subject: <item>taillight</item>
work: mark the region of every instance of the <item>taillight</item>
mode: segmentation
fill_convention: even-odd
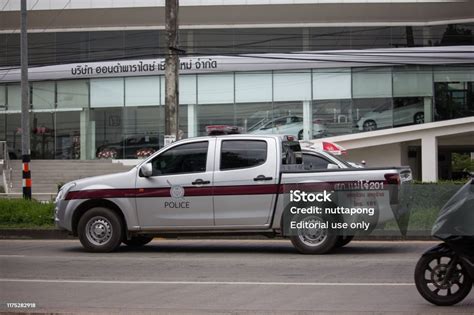
[[[336,144],[329,142],[323,141],[322,144],[323,150],[332,153],[336,155],[345,154],[346,154],[346,150],[345,150],[340,146]]]
[[[399,174],[385,174],[384,176],[386,180],[387,184],[394,184],[399,185],[400,183],[400,178]]]

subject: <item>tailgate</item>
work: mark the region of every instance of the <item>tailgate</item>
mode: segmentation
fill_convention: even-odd
[[[411,169],[407,167],[403,169],[400,169],[399,173],[400,179],[400,183],[398,188],[397,199],[396,203],[392,205],[392,209],[396,220],[402,235],[406,235],[408,227],[411,211],[412,191],[412,187],[413,181]]]

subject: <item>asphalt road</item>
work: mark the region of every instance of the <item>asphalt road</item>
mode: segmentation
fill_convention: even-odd
[[[413,271],[417,260],[423,251],[434,244],[433,242],[354,242],[330,255],[318,256],[299,255],[286,240],[155,240],[146,247],[133,250],[123,246],[118,252],[107,254],[93,254],[84,252],[77,240],[0,240],[0,312],[26,311],[31,312],[134,313],[223,314],[252,314],[258,312],[268,314],[309,313],[366,314],[474,314],[474,292],[469,295],[464,302],[454,307],[444,308],[432,306],[420,297],[413,283]],[[8,308],[6,303],[35,303],[36,308],[29,309]]]

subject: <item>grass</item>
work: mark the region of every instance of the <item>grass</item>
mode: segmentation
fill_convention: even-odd
[[[0,199],[0,228],[54,228],[54,222],[53,217],[54,205],[51,203],[42,203],[35,201],[31,201],[20,199]]]
[[[439,212],[443,206],[465,183],[465,181],[441,181],[437,183],[426,183],[416,182],[412,187],[410,206],[410,215],[408,223],[408,232],[421,231],[431,231],[431,229],[438,216]],[[398,230],[398,225],[393,221],[389,221],[385,226],[385,230]]]

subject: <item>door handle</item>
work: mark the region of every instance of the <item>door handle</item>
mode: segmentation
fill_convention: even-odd
[[[253,179],[255,180],[253,181],[268,181],[273,179],[273,177],[267,177],[263,175],[259,175]]]
[[[199,185],[210,184],[210,181],[205,181],[201,179],[197,179],[191,183],[193,184],[191,185]]]

